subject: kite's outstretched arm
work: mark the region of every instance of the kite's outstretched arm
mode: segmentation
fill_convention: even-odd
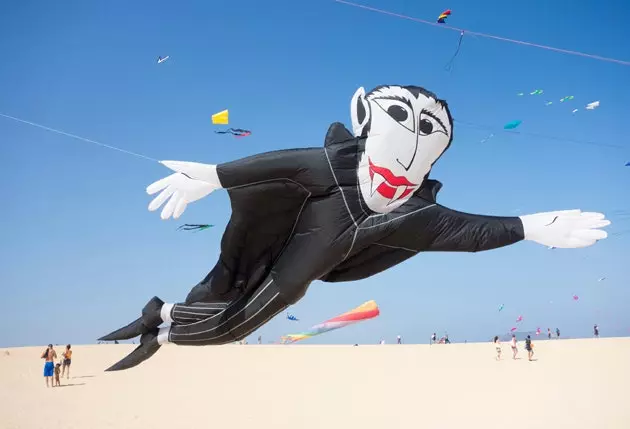
[[[525,236],[521,220],[517,217],[501,217],[477,215],[455,211],[437,204],[433,204],[422,209],[413,211],[394,224],[400,222],[399,226],[393,234],[379,244],[416,251],[447,251],[474,252],[494,249],[512,244],[523,240]]]
[[[297,183],[316,195],[321,188],[331,180],[326,175],[329,171],[316,168],[325,164],[323,150],[319,149],[295,149],[269,152],[256,155],[230,162],[216,165],[179,161],[161,161],[160,163],[177,172],[150,185],[146,190],[150,195],[161,192],[149,205],[150,212],[156,210],[169,199],[161,214],[162,219],[179,218],[189,203],[199,200],[217,189],[230,189],[267,182],[283,180]]]
[[[517,217],[504,217],[477,215],[455,211],[439,205],[434,205],[407,217],[403,222],[402,233],[398,232],[382,242],[386,244],[419,251],[454,251],[473,252],[489,250],[513,244],[523,240],[531,240],[543,245],[561,248],[574,248],[590,246],[598,240],[606,238],[607,232],[597,229],[611,224],[602,214],[583,212],[579,210],[558,211]]]

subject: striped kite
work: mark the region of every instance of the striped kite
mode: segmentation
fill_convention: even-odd
[[[446,22],[446,18],[451,15],[451,10],[449,9],[450,10],[446,10],[440,14],[437,20],[437,23],[444,23]]]
[[[281,337],[282,343],[292,343],[321,334],[326,332],[344,327],[355,323],[373,318],[379,315],[379,309],[375,301],[371,300],[352,310],[343,314],[328,320],[320,324],[314,326],[307,331],[295,334],[291,334]]]

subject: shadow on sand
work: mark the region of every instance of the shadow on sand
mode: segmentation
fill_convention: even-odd
[[[81,386],[87,384],[85,383],[74,383],[72,384],[64,384],[54,387],[68,387]]]

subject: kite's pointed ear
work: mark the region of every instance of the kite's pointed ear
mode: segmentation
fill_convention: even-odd
[[[368,125],[370,121],[370,117],[371,113],[369,104],[365,97],[365,89],[361,86],[355,93],[351,102],[351,110],[352,126],[355,137],[364,137],[369,129],[366,125]]]

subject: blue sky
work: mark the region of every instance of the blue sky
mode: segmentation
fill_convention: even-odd
[[[604,212],[614,221],[608,232],[630,230],[630,220],[615,219],[614,210],[629,210],[630,158],[626,115],[630,104],[630,67],[466,35],[452,73],[443,70],[456,48],[459,34],[323,0],[295,1],[84,2],[76,0],[64,2],[25,1],[6,4],[0,18],[0,112],[161,159],[218,163],[265,151],[293,147],[321,146],[328,125],[335,120],[349,124],[349,101],[356,88],[388,84],[414,84],[426,87],[448,101],[455,119],[496,128],[493,139],[480,143],[491,131],[456,123],[454,144],[431,174],[445,184],[438,201],[451,208],[484,214],[511,215],[570,208]],[[151,199],[143,189],[170,172],[161,165],[0,118],[0,188],[4,201],[0,216],[0,298],[2,302],[0,346],[90,342],[137,317],[144,303],[155,294],[169,302],[181,300],[215,263],[230,211],[227,193],[219,192],[190,206],[180,221],[164,221],[146,209]],[[344,312],[372,298],[382,309],[380,318],[310,340],[316,342],[376,343],[382,337],[392,343],[398,333],[408,342],[425,342],[431,333],[448,331],[453,341],[482,340],[509,330],[518,315],[524,315],[523,329],[559,327],[565,336],[589,336],[594,322],[600,324],[602,335],[629,335],[629,235],[612,237],[588,249],[552,251],[530,242],[479,254],[422,254],[368,280],[340,284],[313,283],[304,299],[290,309],[302,321],[289,323],[282,314],[259,330],[265,342]],[[628,2],[503,2],[369,0],[368,5],[431,20],[447,7],[454,11],[448,22],[467,29],[630,61]],[[215,134],[209,116],[229,107],[232,126],[253,129],[253,135],[243,140]],[[584,145],[501,132],[502,124],[515,119],[524,121],[519,130],[567,139],[587,140],[622,146],[618,148]],[[199,234],[176,232],[177,225],[207,221],[218,226]],[[544,96],[517,98],[516,94],[541,88]],[[587,112],[582,107],[600,99],[601,108]],[[574,94],[572,104],[560,105],[559,98]],[[172,56],[166,63],[156,64],[157,55]]]

